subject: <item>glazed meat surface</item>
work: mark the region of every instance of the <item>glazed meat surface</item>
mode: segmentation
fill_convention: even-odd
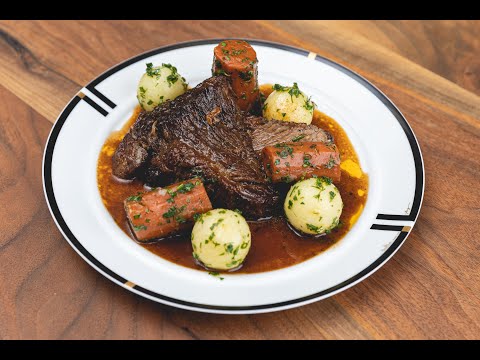
[[[333,143],[333,138],[329,133],[315,126],[274,120],[270,121],[245,113],[239,109],[236,97],[226,77],[216,76],[206,80],[184,94],[155,108],[152,112],[142,112],[129,132],[120,143],[113,157],[113,174],[122,179],[138,178],[153,186],[165,186],[177,181],[185,180],[197,176],[202,177],[210,199],[215,207],[238,208],[249,218],[253,219],[270,216],[274,208],[278,207],[278,195],[273,186],[267,179],[259,155],[264,147],[291,141]]]
[[[113,174],[122,179],[139,178],[152,185],[166,185],[176,181],[198,176],[204,179],[207,192],[214,206],[241,210],[247,218],[259,218],[269,216],[278,203],[278,195],[267,179],[260,160],[253,147],[246,124],[244,113],[237,107],[235,95],[226,77],[217,76],[208,79],[179,97],[156,108],[151,112],[142,112],[132,128],[119,145],[113,157]]]

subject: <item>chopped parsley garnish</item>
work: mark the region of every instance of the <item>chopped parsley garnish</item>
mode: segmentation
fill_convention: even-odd
[[[202,214],[196,213],[195,213],[193,216],[193,218],[195,222],[199,220],[200,218],[201,220]]]
[[[174,191],[170,189],[166,190],[170,197],[166,202],[170,203],[174,202],[174,199],[178,194],[179,193],[183,194],[191,191],[195,186],[199,184],[198,180],[197,182],[193,183],[184,183],[178,186],[176,190]]]
[[[176,192],[179,193],[185,193],[189,192],[194,188],[196,184],[190,183],[184,183],[180,185],[177,188]]]
[[[226,76],[230,76],[230,74],[229,74],[222,69],[218,69],[214,72],[213,73],[214,76],[221,75]]]
[[[181,224],[186,222],[187,221],[186,218],[183,217],[179,215],[174,219],[179,223],[181,223]]]
[[[167,76],[167,81],[169,85],[169,87],[177,82],[180,76],[177,71],[177,68],[174,66],[170,64],[166,64],[164,63],[163,62],[162,67],[165,67],[171,70],[171,74]]]
[[[233,245],[234,244],[230,243],[229,244],[225,246],[225,250],[229,253],[233,253]]]
[[[285,87],[279,84],[274,84],[272,88],[273,88],[274,91],[287,91],[288,87]]]
[[[303,106],[306,110],[310,111],[314,111],[313,110],[315,106],[314,104],[310,99],[309,97],[308,99],[306,99],[304,104]]]
[[[240,50],[232,50],[231,53],[233,55],[239,55],[245,52],[247,50],[243,49],[238,49]]]
[[[134,231],[137,231],[135,232],[142,230],[147,230],[147,227],[144,225],[134,225],[133,227]]]
[[[310,158],[311,160],[311,155],[307,154],[304,154],[303,161],[303,165],[301,166],[306,167],[314,167],[312,163],[311,165]]]
[[[293,96],[298,97],[301,93],[296,82],[295,81],[293,85],[288,91],[288,92],[290,95],[293,103]]]
[[[163,214],[164,219],[165,218],[169,218],[174,217],[178,210],[176,206],[172,206],[168,211]]]
[[[151,63],[147,63],[146,66],[146,74],[151,77],[155,76],[160,77],[161,68],[159,67],[153,67],[153,64]]]
[[[282,149],[281,151],[277,151],[276,154],[280,156],[280,157],[284,159],[288,157],[290,155],[293,159],[293,148],[287,145],[288,144],[284,144],[280,143],[282,144],[277,144],[273,145],[277,148],[281,148]]]
[[[336,216],[333,220],[334,227],[333,225],[332,229],[338,226],[339,222],[338,216],[337,218]]]
[[[212,230],[213,231],[215,227],[217,227],[220,223],[224,221],[224,218],[220,218],[219,220],[210,226],[210,230]]]
[[[316,181],[314,182],[316,183],[314,187],[315,188],[322,190],[324,189],[324,183],[322,179],[323,178],[315,177]]]
[[[157,80],[161,75],[161,69],[164,67],[170,69],[171,73],[171,74],[167,76],[167,81],[169,85],[170,88],[172,86],[171,85],[176,83],[180,77],[175,66],[169,64],[161,63],[163,64],[159,67],[153,67],[153,63],[148,63],[147,62],[146,67],[147,65],[146,74],[151,77],[157,76]],[[142,98],[144,97],[145,89],[140,88],[140,90]],[[185,80],[182,76],[181,78],[184,82],[185,84]],[[163,97],[161,97],[160,100],[163,100]]]
[[[247,82],[251,80],[253,76],[253,72],[250,70],[246,72],[239,72],[239,77],[243,80]]]
[[[211,271],[207,273],[212,276],[217,277],[221,280],[225,280],[224,279],[223,277],[220,277],[220,273],[219,272],[215,272]]]
[[[175,83],[179,79],[178,74],[171,74],[167,76],[167,80],[169,84],[169,86],[170,86]]]
[[[162,63],[162,67],[165,67],[171,70],[173,74],[174,73],[177,73],[177,68],[174,66],[170,64]]]
[[[328,177],[324,176],[321,177],[316,179],[318,179],[319,179],[329,185],[332,184],[332,179]],[[318,184],[318,180],[317,181]]]
[[[274,163],[275,165],[279,165],[280,163],[280,159],[275,159]]]
[[[241,215],[242,213],[242,211],[238,209],[234,209],[234,213],[235,212]]]
[[[147,103],[147,105],[152,105],[153,103],[154,102],[150,99]]]
[[[292,142],[297,142],[304,138],[305,136],[306,135],[302,134],[298,136],[297,136],[292,139]]]
[[[333,168],[337,164],[333,156],[331,154],[329,160],[324,166],[325,168],[329,169]]]
[[[225,265],[228,267],[232,267],[237,264],[240,260],[233,260],[229,263]]]
[[[321,227],[320,227],[310,224],[307,223],[306,225],[308,229],[318,234],[319,233],[321,232]]]
[[[225,41],[224,41],[220,43],[222,47],[225,47],[227,45]]]
[[[130,202],[131,201],[141,201],[142,199],[142,197],[139,192],[137,195],[134,195],[127,198],[126,201]]]
[[[291,209],[293,205],[293,204],[292,200],[289,200],[288,203],[288,209]]]
[[[287,176],[283,176],[281,177],[281,181],[284,182],[289,183],[293,181],[293,180],[288,174]]]
[[[135,216],[134,214],[134,219],[139,219],[141,215],[140,214],[136,214]]]
[[[178,222],[182,222],[183,218],[179,216],[178,215],[182,213],[185,210],[186,206],[187,205],[184,205],[179,208],[178,208],[175,206],[170,207],[167,212],[165,212],[162,216],[167,219],[174,218],[172,217],[178,216],[174,219],[177,220]]]
[[[237,255],[240,248],[240,246],[237,246],[233,252],[234,256],[236,256]]]
[[[284,92],[288,92],[288,93],[291,97],[292,103],[293,101],[293,96],[297,97],[298,98],[300,96],[301,92],[299,88],[298,89],[298,85],[295,81],[292,87],[283,86],[279,84],[274,84],[273,89],[273,90],[278,91]],[[308,102],[310,101],[308,100],[307,100]]]
[[[329,193],[330,197],[330,201],[331,201],[335,198],[336,194],[334,191],[330,191]]]

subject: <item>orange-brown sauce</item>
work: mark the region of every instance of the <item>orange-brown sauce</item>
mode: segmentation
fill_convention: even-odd
[[[244,264],[236,273],[254,273],[284,268],[304,261],[320,253],[343,238],[357,220],[363,209],[368,194],[368,176],[360,170],[358,156],[345,132],[335,120],[315,109],[314,118],[312,123],[330,132],[333,136],[341,154],[342,167],[341,181],[335,184],[339,189],[344,203],[344,207],[341,217],[342,226],[334,230],[329,234],[319,238],[301,237],[295,234],[288,226],[284,218],[278,218],[258,223],[250,222],[252,237],[251,249]],[[111,159],[116,148],[123,137],[137,118],[141,108],[137,107],[131,117],[121,130],[114,132],[105,142],[99,156],[97,168],[97,177],[98,187],[104,204],[120,228],[132,238],[123,206],[123,200],[131,195],[144,190],[143,184],[137,181],[127,183],[116,180],[112,175]],[[152,244],[140,244],[147,249],[163,258],[187,267],[204,270],[193,261],[190,237],[186,235],[165,240]],[[266,97],[270,93],[271,85],[260,85],[260,90]]]

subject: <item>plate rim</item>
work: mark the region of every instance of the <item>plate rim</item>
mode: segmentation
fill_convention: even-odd
[[[323,56],[307,50],[280,43],[258,39],[240,38],[209,38],[175,43],[149,50],[129,58],[111,67],[92,80],[84,87],[95,95],[113,109],[117,106],[94,87],[120,70],[145,58],[164,52],[186,47],[214,44],[227,39],[238,39],[245,40],[254,45],[270,47],[303,55],[324,63],[336,69],[356,81],[382,102],[397,120],[401,126],[409,143],[412,153],[416,172],[414,200],[410,210],[410,214],[405,215],[391,214],[378,214],[376,220],[405,221],[411,222],[411,226],[373,224],[372,229],[392,231],[399,231],[398,235],[385,252],[368,266],[350,278],[336,285],[322,291],[295,299],[276,303],[247,306],[224,306],[201,304],[186,301],[166,296],[133,284],[105,266],[83,247],[81,243],[73,234],[66,223],[58,207],[53,189],[51,166],[55,144],[61,129],[71,112],[81,99],[78,94],[74,95],[58,116],[49,133],[44,151],[42,165],[42,179],[45,198],[52,217],[62,235],[83,260],[108,279],[128,290],[151,300],[172,306],[202,312],[232,314],[245,314],[278,311],[300,306],[327,298],[351,287],[370,276],[387,262],[403,244],[413,228],[418,218],[423,201],[425,186],[425,176],[423,156],[416,136],[407,120],[395,104],[379,89],[365,78],[349,68]]]

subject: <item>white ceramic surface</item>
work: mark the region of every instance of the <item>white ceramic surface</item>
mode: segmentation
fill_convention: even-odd
[[[253,313],[279,310],[299,306],[328,297],[353,285],[371,274],[390,258],[403,242],[413,226],[421,206],[424,185],[423,162],[415,136],[399,111],[380,91],[360,76],[337,64],[303,50],[261,41],[250,41],[256,50],[259,61],[259,83],[292,84],[295,80],[303,91],[310,95],[320,110],[335,118],[344,128],[358,153],[362,167],[370,176],[369,196],[364,210],[358,221],[344,239],[325,252],[300,264],[279,270],[255,274],[225,275],[223,282],[205,272],[182,267],[156,256],[134,242],[119,229],[102,203],[96,184],[96,165],[100,149],[106,138],[114,130],[119,129],[129,117],[136,103],[136,85],[148,62],[159,64],[163,62],[174,64],[192,87],[211,75],[212,50],[219,40],[204,40],[173,45],[142,54],[116,66],[94,80],[81,91],[86,97],[75,96],[59,117],[50,134],[44,157],[44,188],[52,214],[61,232],[79,254],[92,266],[113,281],[129,290],[156,301],[191,310],[222,313]]]

